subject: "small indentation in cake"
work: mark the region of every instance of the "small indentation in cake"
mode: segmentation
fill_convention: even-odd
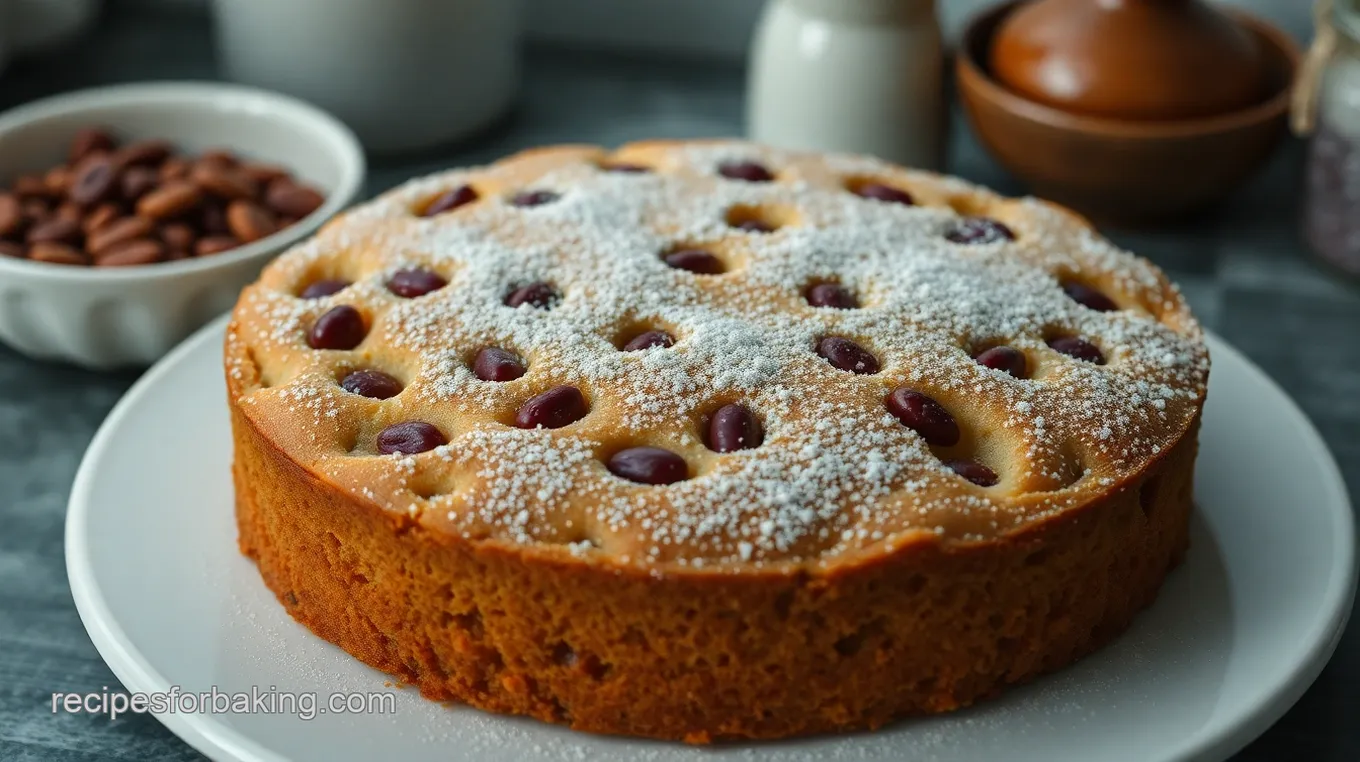
[[[439,475],[421,471],[418,475],[408,480],[407,486],[416,497],[422,500],[430,500],[449,493],[450,487]]]
[[[336,550],[340,548],[342,544],[341,541],[335,533],[327,531],[326,534],[326,538],[327,542],[332,549]]]
[[[518,308],[525,305],[534,308],[547,310],[555,307],[562,297],[560,293],[551,283],[544,281],[536,281],[512,287],[507,293],[503,300],[504,304],[512,308]]]
[[[845,186],[848,191],[862,198],[884,202],[910,206],[915,204],[913,197],[909,192],[890,183],[873,177],[856,176],[849,178],[845,181]]]
[[[718,174],[729,179],[756,183],[769,182],[775,179],[775,174],[762,164],[751,160],[731,160],[721,162],[717,168]]]
[[[465,184],[451,189],[429,198],[414,211],[420,217],[430,217],[454,210],[472,203],[480,198],[478,192],[470,185]]]
[[[1041,463],[1031,463],[1028,488],[1037,492],[1056,492],[1072,486],[1084,477],[1085,469],[1080,451],[1075,442],[1056,443]]]
[[[879,361],[871,352],[852,340],[842,337],[823,337],[816,342],[815,350],[817,354],[837,369],[861,375],[870,375],[877,374],[881,368]]]
[[[750,233],[769,233],[794,223],[795,216],[792,212],[779,208],[738,204],[729,208],[725,215],[725,221],[730,227]]]
[[[711,252],[701,248],[684,246],[672,249],[662,254],[662,259],[669,267],[693,273],[697,275],[721,275],[727,271],[727,267],[723,260]]]
[[[1161,484],[1161,475],[1146,478],[1138,490],[1138,498],[1140,507],[1144,515],[1148,520],[1152,519],[1153,513],[1157,504],[1158,494]]]
[[[904,585],[906,592],[913,595],[921,593],[925,588],[927,584],[927,580],[925,576],[920,574],[914,574],[909,577]]]
[[[337,432],[336,446],[339,451],[353,455],[367,456],[373,453],[369,451],[359,452],[359,442],[360,430],[356,422],[347,418],[341,418],[342,423]]]
[[[860,306],[859,300],[850,288],[836,281],[820,281],[810,284],[803,292],[804,298],[809,306],[816,308],[840,309],[845,310],[854,309]]]
[[[795,598],[795,592],[792,590],[786,590],[779,593],[776,597],[774,603],[774,607],[776,615],[780,620],[787,620],[791,612],[792,605]]]
[[[367,576],[360,572],[355,571],[350,573],[350,583],[353,585],[365,585],[369,584],[369,580]]]
[[[294,591],[289,590],[285,593],[283,597],[286,605],[289,607],[296,607],[298,604],[298,599]]]
[[[1041,548],[1032,552],[1025,557],[1024,564],[1027,566],[1039,566],[1044,564],[1050,555],[1050,551],[1045,548]]]
[[[1074,279],[1065,279],[1060,282],[1060,286],[1064,293],[1073,301],[1089,309],[1100,312],[1116,311],[1120,308],[1112,299],[1103,292],[1093,287]]]
[[[246,349],[246,362],[254,372],[253,374],[256,378],[256,387],[259,389],[266,389],[270,388],[274,385],[271,375],[267,373],[263,365],[259,362],[254,349]]]

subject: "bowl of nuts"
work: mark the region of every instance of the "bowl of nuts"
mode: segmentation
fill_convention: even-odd
[[[297,99],[253,88],[212,83],[147,83],[79,91],[30,103],[0,115],[0,340],[29,356],[101,368],[150,364],[202,324],[233,306],[239,293],[273,256],[309,235],[356,198],[364,181],[365,159],[354,133],[333,117]]]

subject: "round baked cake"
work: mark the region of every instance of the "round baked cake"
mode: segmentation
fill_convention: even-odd
[[[1201,331],[1175,287],[1152,265],[1112,246],[1078,216],[1041,200],[1004,198],[962,181],[855,156],[787,152],[744,142],[659,142],[608,150],[574,145],[529,151],[492,165],[420,178],[346,213],[268,267],[236,305],[225,344],[240,544],[292,617],[368,664],[418,687],[426,697],[539,718],[583,730],[702,742],[872,728],[904,715],[949,711],[1070,662],[1115,637],[1152,598],[1186,548],[1192,473],[1209,362]]]

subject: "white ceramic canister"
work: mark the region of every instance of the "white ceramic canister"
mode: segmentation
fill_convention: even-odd
[[[217,46],[227,75],[233,80],[291,94],[331,111],[353,128],[368,149],[380,152],[406,151],[430,147],[469,135],[488,125],[508,109],[519,85],[521,0],[215,0]]]
[[[943,48],[933,0],[769,0],[757,29],[752,49],[747,100],[748,133],[752,139],[790,148],[865,153],[908,166],[938,170],[944,159],[947,111],[943,93]]]

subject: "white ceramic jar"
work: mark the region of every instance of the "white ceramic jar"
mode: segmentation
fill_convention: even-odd
[[[313,102],[343,119],[370,150],[385,152],[415,150],[461,138],[489,124],[508,109],[519,84],[521,0],[215,0],[217,46],[228,76],[236,81],[281,91]]]
[[[790,148],[866,153],[910,166],[937,170],[943,163],[947,114],[943,91],[943,48],[933,0],[769,0],[756,32],[751,54],[747,109],[748,133],[752,139]]]

